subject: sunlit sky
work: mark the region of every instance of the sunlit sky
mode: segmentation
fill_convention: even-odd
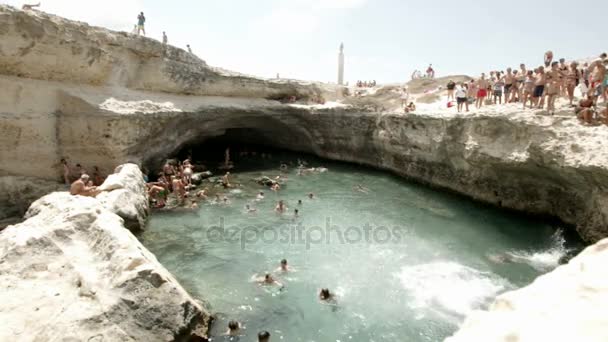
[[[161,40],[162,30],[167,32],[170,44],[180,47],[190,44],[194,53],[211,65],[259,76],[272,77],[279,73],[281,77],[334,82],[337,78],[337,57],[339,44],[344,41],[346,58],[345,79],[351,83],[357,80],[376,80],[383,83],[406,81],[415,69],[424,70],[432,62],[438,76],[456,74],[476,75],[483,71],[517,66],[521,61],[531,65],[540,64],[545,50],[552,49],[557,58],[584,58],[598,55],[608,49],[607,21],[608,1],[596,0],[508,1],[366,0],[100,0],[42,0],[41,10],[110,29],[131,31],[140,10],[146,14],[146,30],[149,37]],[[0,1],[20,7],[25,1]]]

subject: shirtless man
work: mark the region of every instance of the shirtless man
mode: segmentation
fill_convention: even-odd
[[[589,93],[593,95],[596,99],[603,94],[604,82],[606,75],[606,70],[608,63],[606,63],[607,58],[605,53],[601,54],[599,59],[597,59],[589,65],[588,70],[589,75],[590,73],[590,82]]]
[[[520,69],[518,73],[516,78],[517,88],[517,96],[521,102],[524,89],[524,83],[526,79],[528,72],[524,63],[520,64]]]
[[[40,7],[40,2],[36,4],[25,4],[22,6],[22,10],[32,10],[36,7]]]
[[[547,51],[544,56],[544,59],[545,67],[549,67],[551,64],[553,60],[553,52],[551,51]]]
[[[534,106],[540,109],[544,108],[544,101],[543,96],[545,92],[545,88],[547,80],[546,79],[547,77],[544,70],[544,67],[540,66],[537,70],[537,73],[535,77],[535,81],[534,85],[535,85],[533,96]]]
[[[553,116],[555,111],[555,101],[558,96],[560,92],[560,86],[562,83],[562,74],[559,68],[559,63],[554,61],[551,65],[551,69],[546,74],[548,84],[547,89],[548,100],[547,103],[547,109]]]
[[[513,73],[512,68],[509,67],[504,77],[504,92],[505,104],[511,102],[514,98],[516,86],[513,88],[516,81]]]
[[[277,285],[283,288],[283,284],[280,283],[280,282],[273,278],[271,274],[270,273],[266,273],[264,277],[259,277],[255,278],[255,281],[261,285]]]
[[[487,92],[487,88],[489,84],[485,77],[485,73],[482,73],[481,77],[477,82],[478,89],[477,92],[477,97],[476,108],[481,108],[488,94]]]
[[[70,195],[79,195],[83,196],[94,197],[100,192],[96,186],[91,186],[87,185],[89,181],[89,176],[86,174],[82,174],[79,179],[72,183],[70,190]]]
[[[592,108],[595,100],[593,95],[589,92],[586,99],[579,100],[579,106],[575,109],[575,113],[580,121],[584,123],[591,124],[593,116],[593,110]]]
[[[257,196],[256,197],[256,201],[260,201],[264,199],[264,192],[259,192]]]

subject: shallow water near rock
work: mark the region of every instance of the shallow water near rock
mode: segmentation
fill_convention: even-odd
[[[566,241],[558,226],[484,206],[465,199],[410,183],[390,174],[353,165],[325,161],[307,157],[310,166],[326,166],[330,171],[299,176],[293,166],[284,173],[279,170],[279,160],[295,161],[297,156],[284,154],[271,160],[239,162],[233,172],[233,183],[242,183],[240,189],[218,192],[229,197],[230,204],[216,204],[212,197],[195,210],[155,213],[140,239],[195,297],[207,300],[218,315],[211,332],[216,341],[230,339],[218,336],[225,332],[229,320],[234,319],[244,323],[243,341],[254,340],[258,330],[269,330],[273,340],[299,341],[438,341],[452,334],[468,312],[488,304],[497,294],[529,284],[535,277],[554,268],[569,250],[581,248],[578,240]],[[289,179],[277,194],[250,180],[263,175],[274,177],[280,174]],[[285,287],[261,286],[252,281],[252,276],[271,272]],[[337,305],[324,305],[316,298],[320,288],[328,288],[337,295]],[[295,271],[287,273],[275,272],[284,257]],[[288,209],[284,214],[274,213],[277,200],[284,200]],[[265,191],[265,200],[254,201],[258,191]],[[246,213],[246,203],[257,209],[255,213]],[[309,192],[315,193],[315,199],[306,198]],[[294,217],[294,208],[300,211],[299,217]]]

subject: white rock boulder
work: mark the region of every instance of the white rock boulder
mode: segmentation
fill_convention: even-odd
[[[124,225],[124,220],[111,210],[120,206],[131,207],[128,211],[146,207],[146,195],[129,193],[144,186],[139,169],[130,165],[118,168],[118,178],[124,186],[108,193],[102,201],[95,198],[72,196],[66,192],[56,192],[45,196],[32,204],[23,223],[9,227],[0,233],[0,328],[0,341],[188,341],[194,336],[205,336],[209,321],[209,313],[188,294],[172,276]],[[113,199],[124,200],[123,204],[113,203]]]

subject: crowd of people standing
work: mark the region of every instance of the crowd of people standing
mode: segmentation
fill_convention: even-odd
[[[594,62],[581,64],[575,61],[567,63],[564,58],[553,62],[553,54],[549,51],[545,56],[545,63],[529,71],[524,64],[520,64],[519,71],[508,68],[504,71],[491,71],[488,76],[483,72],[480,78],[457,84],[451,80],[446,84],[448,101],[456,101],[458,111],[469,110],[468,105],[474,103],[476,108],[481,108],[485,104],[520,103],[524,109],[529,108],[545,109],[554,115],[556,109],[555,104],[557,98],[562,96],[568,99],[570,106],[576,107],[574,101],[575,89],[578,88],[582,98],[576,110],[578,115],[582,111],[581,119],[590,124],[592,117],[603,113],[597,109],[598,100],[603,98],[603,102],[607,103],[608,91],[608,79],[606,71],[608,64],[606,53],[602,53]]]

